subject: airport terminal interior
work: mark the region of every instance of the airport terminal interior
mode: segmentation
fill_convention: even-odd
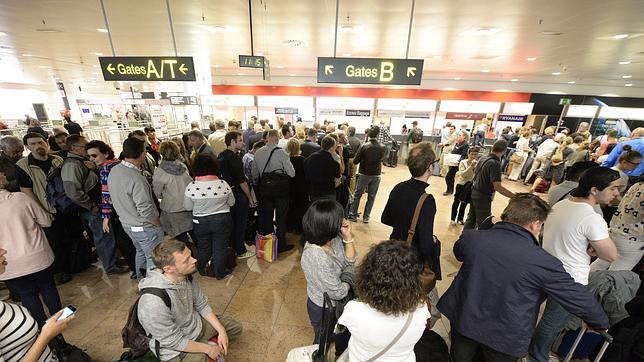
[[[485,361],[563,361],[579,331],[543,326],[555,308],[562,321],[579,315],[589,327],[580,344],[588,351],[575,360],[644,361],[644,265],[642,155],[644,147],[644,2],[640,0],[485,0],[0,0],[0,258],[7,270],[0,274],[0,361],[155,361],[155,333],[160,333],[162,361],[336,361],[366,361],[450,361]],[[145,308],[138,308],[144,337],[152,339],[144,357],[127,356],[122,333],[142,285],[156,276],[175,289],[191,274],[216,315],[234,319],[243,329],[220,354],[221,341],[205,343],[212,323],[188,305],[188,317],[175,315],[161,327],[145,328],[172,313],[146,320]],[[367,296],[368,269],[360,266],[383,243],[393,243],[389,253],[411,252],[420,281],[386,284],[381,275],[403,276],[394,263],[371,275],[375,296]],[[423,204],[412,243],[389,241],[401,224],[406,239],[421,188],[411,201],[394,192],[413,176],[436,201],[432,216]],[[181,275],[176,252],[162,274],[150,270],[166,249],[154,247],[178,238],[191,246],[195,269]],[[323,325],[336,315],[313,299],[343,291],[344,319],[357,318],[346,347],[346,335]],[[501,246],[498,259],[483,251],[479,259],[455,248],[471,239],[492,245],[505,234],[508,243],[529,241],[521,253]],[[329,225],[309,221],[329,203],[343,210],[328,244],[305,240]],[[278,196],[264,178],[274,161],[296,170],[286,179],[287,196]],[[228,201],[196,197],[185,188],[218,181],[230,186]],[[70,320],[39,320],[34,311],[45,305],[46,318],[57,312],[48,309],[55,293],[61,307],[72,306]],[[418,294],[427,317],[415,327],[400,316],[416,314],[399,299]],[[421,284],[427,262],[441,273],[433,289]],[[565,203],[595,207],[585,219],[561,208]],[[355,269],[332,264],[337,251],[345,264],[352,254],[355,249]],[[513,273],[500,272],[504,256],[508,263],[527,261]],[[162,176],[177,189],[157,197]],[[111,149],[114,160],[97,161],[91,151],[107,154],[102,145]],[[14,325],[18,309],[33,328]],[[536,204],[549,210],[550,220],[538,215]],[[287,153],[268,157],[275,143]],[[429,226],[436,239],[420,241]],[[537,339],[548,332],[556,334],[549,343]],[[317,260],[305,254],[325,250]],[[324,343],[326,356],[315,354]],[[539,343],[548,345],[539,357]]]

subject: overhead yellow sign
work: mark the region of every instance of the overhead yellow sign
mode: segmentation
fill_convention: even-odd
[[[155,56],[153,57],[99,57],[99,60],[103,75],[105,81],[196,81],[193,59],[192,57],[161,57]]]
[[[318,57],[318,83],[370,84],[411,85],[420,85],[422,77],[423,65],[423,59],[392,59],[370,58],[342,58]]]

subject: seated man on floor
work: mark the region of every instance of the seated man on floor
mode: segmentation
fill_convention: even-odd
[[[144,294],[140,297],[138,307],[138,318],[145,331],[151,336],[150,349],[154,352],[156,341],[160,343],[160,361],[185,362],[201,361],[206,362],[208,357],[217,360],[219,354],[227,354],[229,338],[233,339],[240,335],[242,330],[241,324],[231,318],[215,315],[200,287],[197,279],[193,279],[192,275],[196,272],[196,260],[192,257],[190,249],[182,242],[176,240],[168,239],[163,241],[154,248],[152,256],[156,269],[150,270],[147,277],[139,282],[139,289],[152,288],[166,289],[172,305],[169,309],[161,298],[152,294]],[[217,344],[207,344],[213,336],[217,336]]]

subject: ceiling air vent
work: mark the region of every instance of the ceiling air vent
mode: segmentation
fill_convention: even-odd
[[[306,42],[305,42],[301,40],[293,39],[283,41],[284,45],[292,47],[302,47],[306,46]]]

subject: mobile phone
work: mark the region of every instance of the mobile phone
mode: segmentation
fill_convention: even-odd
[[[76,308],[76,307],[70,304],[63,309],[63,313],[61,315],[57,320],[63,320],[75,314],[77,309]]]

